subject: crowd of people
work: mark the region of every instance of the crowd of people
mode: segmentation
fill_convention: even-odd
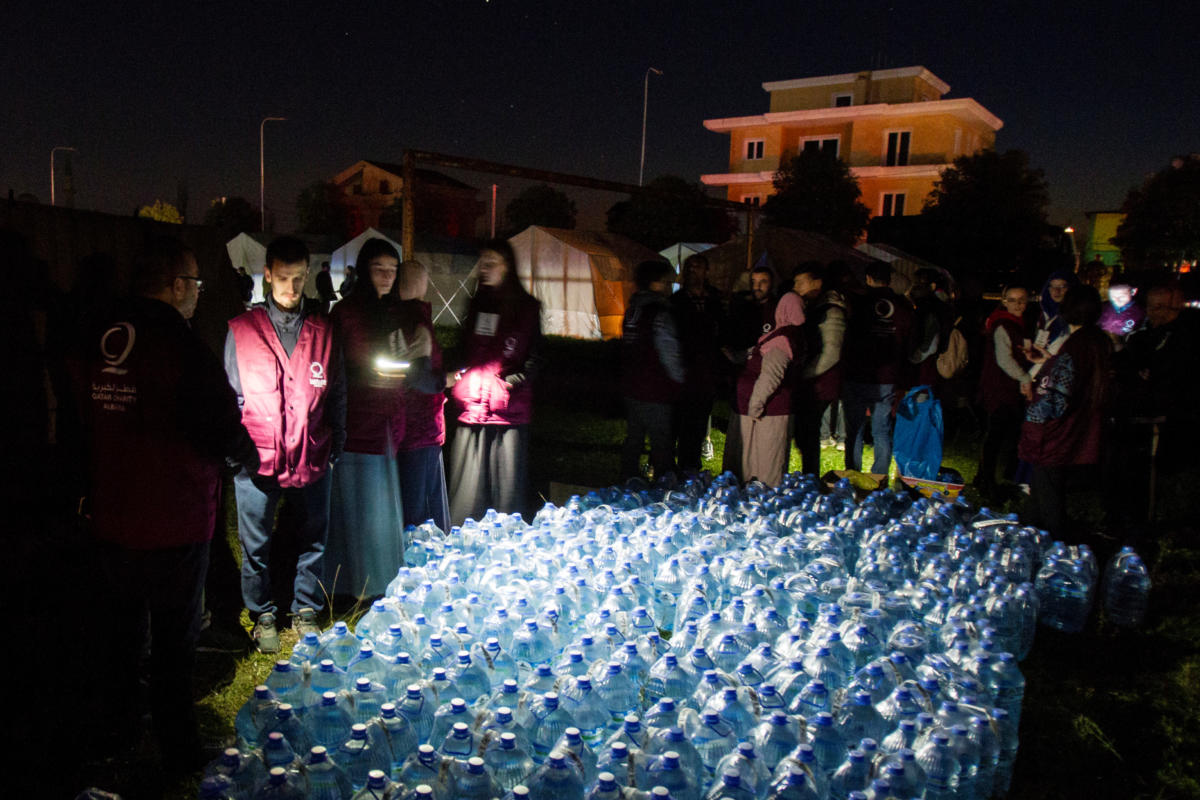
[[[519,282],[513,249],[501,239],[483,245],[459,347],[444,359],[425,297],[429,273],[381,238],[365,241],[339,300],[325,269],[318,278],[319,299],[304,298],[310,255],[301,240],[282,236],[267,246],[262,300],[229,320],[222,359],[188,325],[203,296],[196,255],[175,238],[153,238],[133,265],[131,297],[96,303],[63,338],[78,338],[49,377],[59,401],[59,437],[79,439],[84,470],[79,511],[95,541],[112,625],[112,658],[105,662],[114,732],[136,727],[137,663],[150,639],[150,701],[159,745],[168,766],[192,769],[199,751],[189,685],[204,610],[220,600],[204,593],[214,533],[224,530],[222,486],[231,475],[241,551],[240,598],[253,623],[253,641],[263,653],[279,651],[283,599],[297,635],[315,631],[332,596],[378,597],[404,562],[406,527],[431,521],[443,531],[492,509],[527,512],[534,385],[545,361],[538,302]],[[910,387],[925,385],[949,409],[964,410],[982,432],[975,485],[989,503],[1026,490],[1025,520],[1069,539],[1065,497],[1075,480],[1136,489],[1106,492],[1113,518],[1128,521],[1145,512],[1144,471],[1161,442],[1160,463],[1188,463],[1197,428],[1195,363],[1200,331],[1176,284],[1107,287],[1107,301],[1069,272],[1053,273],[1035,296],[1023,287],[1006,286],[993,311],[980,299],[960,296],[946,272],[923,269],[903,294],[895,291],[890,267],[874,262],[860,279],[843,263],[801,262],[782,276],[766,265],[750,271],[745,290],[726,297],[712,286],[703,254],[686,259],[674,292],[674,269],[662,260],[639,263],[623,321],[619,386],[627,423],[619,478],[661,478],[700,470],[712,456],[712,413],[720,400],[730,408],[722,466],[744,481],[780,482],[794,442],[806,472],[821,472],[823,428],[845,423],[844,468],[886,475],[892,460],[892,427],[898,401]],[[447,401],[455,418],[446,462]],[[874,460],[862,460],[869,440]]]
[[[925,385],[946,410],[946,424],[953,434],[974,424],[981,437],[973,483],[985,502],[1000,504],[1026,494],[1024,518],[1061,538],[1067,533],[1066,494],[1078,482],[1105,486],[1110,519],[1126,522],[1145,516],[1149,448],[1155,441],[1171,452],[1157,461],[1176,464],[1194,437],[1196,381],[1188,367],[1200,346],[1200,331],[1178,285],[1170,281],[1147,288],[1144,309],[1129,283],[1106,286],[1107,299],[1068,270],[1052,272],[1036,295],[1018,284],[1004,287],[991,311],[982,297],[963,297],[947,272],[920,268],[903,294],[896,292],[890,266],[877,262],[866,266],[861,283],[845,263],[795,265],[782,282],[770,267],[757,267],[749,274],[748,289],[725,301],[707,281],[708,262],[698,253],[682,264],[679,288],[672,293],[671,269],[661,262],[645,262],[635,269],[635,290],[624,317],[622,390],[628,427],[620,464],[623,479],[642,474],[638,459],[648,437],[651,475],[696,470],[715,398],[727,399],[730,412],[722,467],[741,479],[777,484],[786,470],[793,440],[805,472],[820,473],[823,435],[831,416],[844,423],[844,469],[886,476],[891,466],[896,407],[909,389]],[[872,463],[863,463],[864,444],[872,443]]]

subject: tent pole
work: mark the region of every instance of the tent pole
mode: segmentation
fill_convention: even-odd
[[[407,260],[414,258],[415,249],[414,210],[415,191],[413,186],[415,157],[413,151],[405,149],[403,159],[403,169],[401,193],[402,209],[402,259]]]

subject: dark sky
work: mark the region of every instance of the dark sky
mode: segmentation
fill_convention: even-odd
[[[294,222],[294,200],[300,189],[364,158],[399,161],[403,148],[413,147],[630,182],[637,180],[644,71],[654,65],[666,74],[651,77],[646,176],[673,173],[697,182],[700,174],[726,170],[728,137],[705,131],[703,119],[765,112],[763,82],[880,67],[924,65],[952,86],[950,97],[972,96],[1004,121],[997,147],[1024,149],[1047,174],[1054,222],[1083,225],[1082,210],[1119,207],[1127,190],[1178,153],[1200,150],[1200,71],[1195,57],[1200,11],[1193,3],[1063,2],[677,2],[606,0],[492,0],[356,2],[51,2],[6,5],[0,30],[0,190],[28,191],[48,202],[50,148],[73,145],[77,206],[122,213],[158,198],[174,202],[178,180],[187,180],[194,220],[217,195],[243,195],[258,204],[258,122],[269,114],[290,118],[267,126],[267,197],[283,228]],[[595,213],[621,197],[580,198],[580,206]],[[459,175],[487,197],[491,176]],[[500,208],[515,189],[501,188]]]

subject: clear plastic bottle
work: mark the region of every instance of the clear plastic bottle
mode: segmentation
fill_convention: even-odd
[[[497,782],[504,791],[509,791],[515,786],[523,783],[528,776],[535,770],[536,766],[529,752],[518,746],[516,736],[510,732],[505,732],[490,741],[484,753],[484,760]]]
[[[579,773],[569,765],[565,753],[556,750],[551,752],[545,762],[530,778],[526,785],[529,790],[529,800],[584,800],[585,787]]]
[[[1115,556],[1106,569],[1104,585],[1104,605],[1107,618],[1119,627],[1132,628],[1140,626],[1145,616],[1151,585],[1147,567],[1142,560],[1132,549],[1127,547]]]
[[[307,790],[309,800],[344,800],[354,792],[350,781],[344,770],[328,757],[327,750],[324,746],[317,745],[312,747],[305,761],[305,774],[307,778]]]

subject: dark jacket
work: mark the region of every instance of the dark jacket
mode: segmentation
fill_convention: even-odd
[[[912,307],[908,300],[887,287],[870,287],[861,295],[851,298],[851,315],[848,326],[844,354],[846,381],[868,384],[896,384],[901,381],[910,351],[913,319]]]
[[[153,298],[132,298],[119,304],[110,319],[91,335],[78,387],[87,448],[93,530],[98,538],[132,549],[160,549],[204,542],[211,538],[218,510],[221,465],[227,457],[255,469],[258,455],[242,423],[237,401],[218,359],[201,341],[174,307]]]
[[[672,403],[678,396],[686,375],[670,304],[661,294],[646,290],[636,292],[627,303],[622,326],[621,356],[622,366],[621,384],[623,396],[639,401],[655,403]]]
[[[715,288],[706,284],[700,297],[694,297],[681,288],[671,296],[670,302],[683,357],[685,373],[684,385],[689,392],[711,395],[715,392],[715,386],[720,344],[719,336],[723,312],[720,296]]]
[[[399,380],[389,383],[380,379],[374,368],[373,361],[389,347],[386,339],[387,315],[396,302],[388,298],[380,298],[372,291],[356,292],[335,306],[331,316],[335,336],[340,343],[344,359],[347,391],[346,410],[346,451],[375,455],[388,453],[395,441],[403,436],[406,419]]]

